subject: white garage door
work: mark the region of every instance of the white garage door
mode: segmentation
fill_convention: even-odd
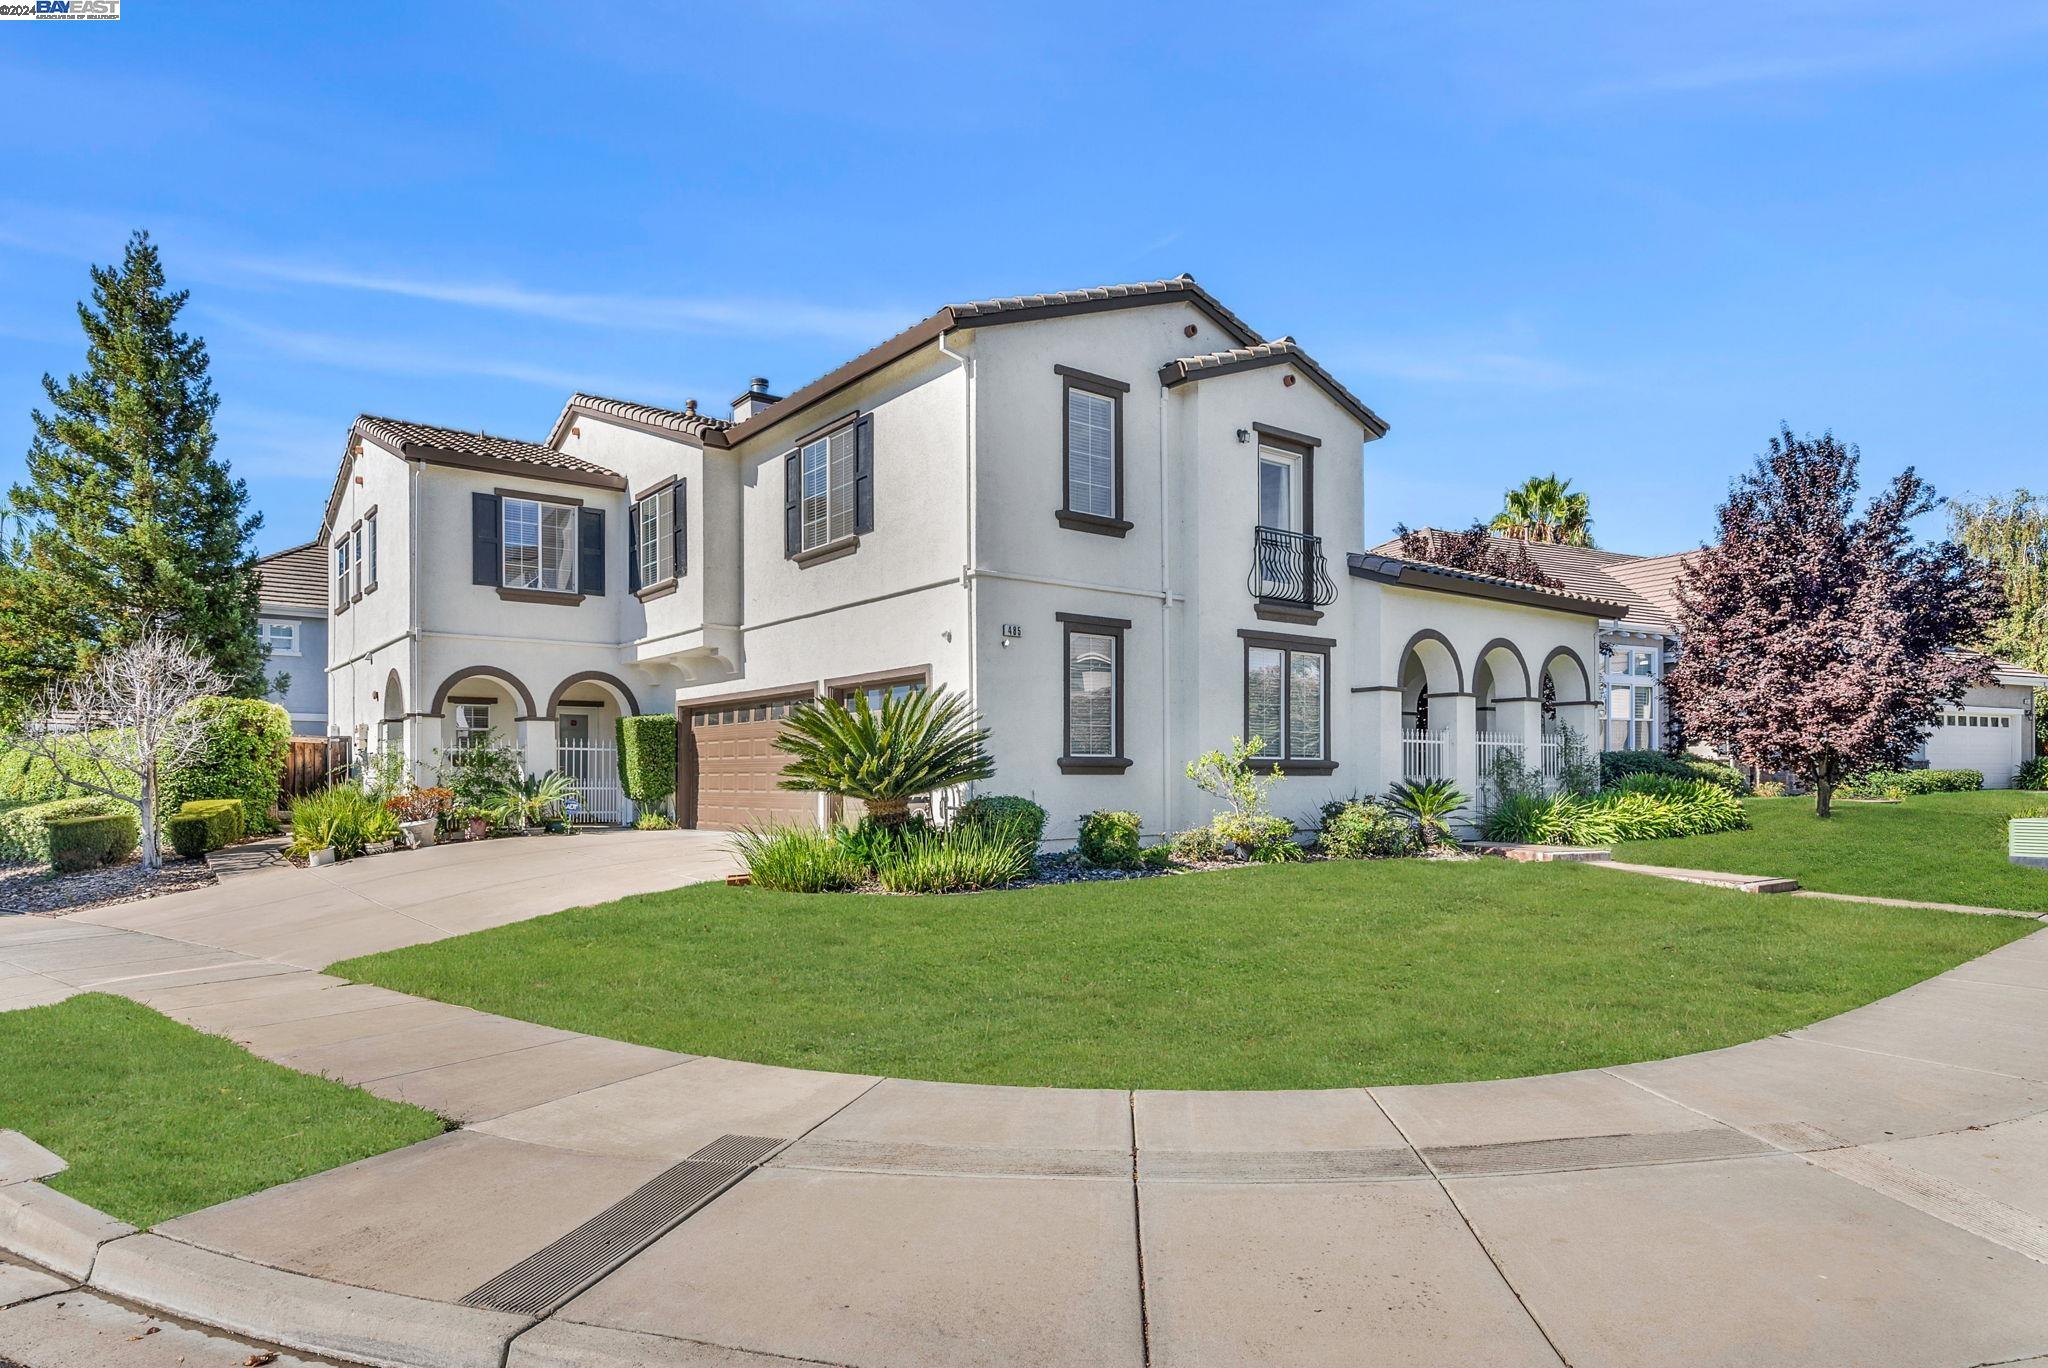
[[[1940,769],[1968,768],[1982,771],[1987,788],[2009,788],[2022,755],[2023,731],[2017,710],[1975,709],[1942,713],[1925,746],[1929,767]]]

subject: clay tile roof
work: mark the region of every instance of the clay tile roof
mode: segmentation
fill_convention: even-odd
[[[1479,596],[1612,618],[1620,606],[1607,596],[1548,587],[1373,551],[1348,554],[1347,565],[1352,576],[1411,587],[1469,593]]]
[[[957,303],[946,307],[956,321],[985,320],[997,316],[1055,309],[1066,310],[1093,304],[1108,306],[1152,296],[1184,295],[1193,297],[1246,342],[1259,342],[1262,336],[1198,284],[1190,274],[1183,274],[1174,278]]]
[[[255,563],[261,586],[260,599],[262,605],[306,609],[324,613],[328,605],[325,548],[318,538],[258,559]]]
[[[1383,436],[1388,425],[1294,342],[1290,336],[1274,340],[1176,359],[1160,369],[1160,382],[1169,387],[1226,373],[1284,363],[1296,365],[1375,436]]]
[[[367,436],[403,457],[454,455],[549,471],[570,472],[585,476],[607,476],[618,479],[617,473],[595,464],[557,451],[550,447],[517,439],[362,414],[353,425],[352,434]]]
[[[629,425],[675,433],[701,441],[705,433],[725,430],[733,426],[732,422],[693,411],[677,410],[578,392],[569,399],[551,431],[548,443],[551,447],[558,443],[574,416],[583,413],[619,420]]]

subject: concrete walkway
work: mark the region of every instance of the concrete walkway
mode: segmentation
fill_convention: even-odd
[[[522,877],[457,849],[403,856],[435,894],[385,883],[373,860],[341,868],[353,885],[298,871],[249,874],[211,896],[270,882],[273,895],[229,908],[142,903],[101,919],[0,924],[0,964],[56,984],[117,990],[294,1067],[333,1074],[464,1120],[461,1131],[134,1233],[60,1199],[26,1169],[0,1173],[0,1245],[110,1294],[311,1352],[377,1363],[565,1368],[569,1365],[748,1365],[1731,1364],[1977,1365],[2048,1360],[2048,931],[2027,938],[1886,1000],[1785,1036],[1679,1059],[1505,1082],[1287,1093],[1096,1092],[965,1086],[798,1071],[649,1050],[418,1000],[309,972],[332,958],[614,895],[610,881],[673,883],[718,872],[716,846],[640,833],[548,843]]]

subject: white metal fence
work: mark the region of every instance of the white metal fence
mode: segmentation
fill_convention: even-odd
[[[1540,773],[1547,786],[1555,790],[1562,777],[1564,749],[1562,732],[1554,729],[1545,729],[1540,740]]]
[[[1404,727],[1402,734],[1402,772],[1404,779],[1415,783],[1444,778],[1448,775],[1447,746],[1447,732],[1432,732]]]
[[[580,823],[623,824],[631,820],[631,807],[620,784],[616,746],[599,743],[564,742],[558,745],[558,770],[570,779],[577,791],[580,808],[573,819]]]

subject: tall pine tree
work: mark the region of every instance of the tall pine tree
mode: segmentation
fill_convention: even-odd
[[[96,654],[133,642],[152,621],[189,640],[239,694],[262,693],[266,652],[257,639],[258,584],[250,539],[262,520],[247,510],[247,488],[215,454],[214,414],[219,401],[210,384],[205,343],[174,326],[189,292],[168,290],[157,249],[144,231],[129,239],[121,266],[92,268],[92,300],[77,307],[88,344],[86,370],[60,383],[46,374],[42,382],[52,411],[35,410],[27,482],[13,488],[12,504],[26,526],[20,553],[0,586],[0,682],[11,703],[71,672]]]

